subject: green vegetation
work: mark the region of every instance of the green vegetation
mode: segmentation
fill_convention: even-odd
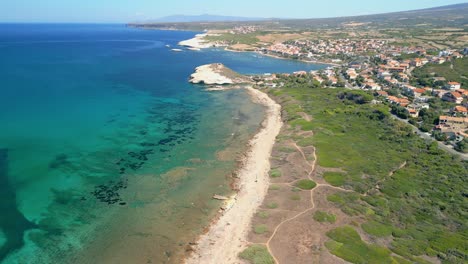
[[[291,196],[290,199],[296,201],[297,201],[301,200],[301,196],[297,194],[295,194]]]
[[[368,220],[362,226],[356,225],[372,236],[389,238],[390,244],[371,245],[364,243],[352,227],[342,227],[329,233],[330,240],[326,245],[332,253],[353,263],[428,263],[421,257],[426,256],[436,257],[443,263],[463,263],[468,255],[467,201],[466,182],[468,163],[437,148],[437,145],[429,143],[414,134],[410,126],[389,117],[389,110],[387,106],[364,103],[358,96],[350,95],[344,89],[315,89],[305,84],[301,85],[286,80],[284,88],[274,90],[271,94],[282,103],[289,123],[301,118],[296,112],[305,112],[314,118],[310,125],[315,136],[297,140],[299,145],[312,145],[316,146],[318,166],[340,168],[347,174],[327,176],[329,183],[349,186],[354,192],[337,192],[328,196],[327,199],[349,216],[358,216]],[[403,167],[389,177],[389,173],[403,164]],[[431,122],[433,117],[428,114],[426,118]],[[399,255],[393,258],[390,253]]]
[[[343,186],[345,182],[345,174],[338,172],[325,172],[323,176],[323,177],[330,185],[338,187],[341,186]]]
[[[367,232],[367,233],[377,237],[384,237],[392,235],[392,231],[393,231],[391,226],[385,225],[374,221],[370,221],[361,225],[362,229]]]
[[[278,207],[278,204],[275,202],[270,202],[272,203],[268,203],[267,206],[269,209],[274,209]]]
[[[239,255],[240,258],[248,261],[252,264],[273,264],[275,263],[273,258],[272,257],[269,253],[266,247],[262,245],[254,245],[250,246],[242,252]]]
[[[455,145],[455,149],[460,152],[464,153],[468,153],[468,138],[464,138],[463,140],[459,142]]]
[[[333,214],[322,211],[316,211],[313,217],[314,219],[315,220],[321,223],[326,223],[324,222],[331,223],[335,223],[336,221],[336,216]]]
[[[265,225],[258,225],[254,227],[254,233],[257,234],[263,234],[267,232],[268,232],[268,227]]]
[[[444,77],[448,81],[455,81],[461,83],[464,88],[468,85],[467,77],[468,79],[468,57],[463,58],[454,60],[453,63],[449,61],[442,64],[426,64],[425,66],[415,69],[412,73],[413,76],[418,79],[417,83],[424,86],[433,85],[434,83],[432,79],[434,77]]]
[[[257,216],[264,219],[268,218],[270,215],[270,213],[266,211],[261,211],[257,213]]]
[[[295,183],[295,186],[303,190],[310,190],[316,187],[316,183],[314,181],[306,179],[302,179]]]
[[[295,148],[287,147],[280,147],[279,150],[281,152],[288,153],[292,153],[296,151],[296,150]]]
[[[368,103],[373,100],[374,97],[366,92],[361,90],[354,90],[350,91],[345,91],[341,92],[338,94],[338,98],[345,100],[351,101],[358,104],[363,104]]]
[[[270,185],[269,188],[269,190],[279,190],[282,188],[278,185]]]
[[[244,44],[251,45],[255,44],[260,40],[256,37],[261,33],[258,32],[254,32],[256,33],[242,34],[232,34],[228,33],[224,34],[220,34],[219,36],[209,36],[205,37],[206,40],[211,42],[220,41],[225,42],[231,45],[234,44]]]
[[[281,171],[278,169],[274,169],[270,170],[270,177],[275,178],[281,177],[282,175]]]
[[[327,236],[334,240],[326,242],[326,247],[335,255],[347,261],[354,263],[392,263],[391,251],[383,247],[368,244],[362,241],[361,238],[354,228],[350,226],[343,226],[327,232]]]

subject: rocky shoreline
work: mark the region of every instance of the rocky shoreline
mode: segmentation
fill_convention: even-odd
[[[217,85],[225,85],[240,84],[249,83],[250,81],[248,78],[237,73],[228,68],[224,65],[220,63],[214,63],[200,66],[196,68],[194,73],[190,77],[189,83],[190,82],[194,84]]]

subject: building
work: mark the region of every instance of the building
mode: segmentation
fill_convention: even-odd
[[[460,132],[465,133],[466,130],[468,130],[468,118],[466,117],[458,117],[444,116],[440,116],[439,119],[439,125],[437,128],[441,130],[443,132],[451,132],[458,133]]]
[[[455,106],[452,110],[453,113],[455,114],[462,115],[466,117],[468,115],[468,111],[467,107],[463,106]]]
[[[403,107],[407,107],[405,106],[409,105],[410,101],[406,98],[400,98],[393,96],[388,96],[388,102],[389,100],[392,104],[396,104],[399,105]]]
[[[442,97],[442,100],[455,103],[457,104],[461,104],[463,102],[463,98],[461,94],[457,92],[447,92],[449,93],[445,93]]]
[[[415,118],[417,118],[419,115],[419,111],[418,111],[415,109],[411,108],[407,108],[407,109],[409,113],[410,117]]]
[[[450,90],[457,90],[461,88],[461,84],[457,82],[448,82],[448,86]]]

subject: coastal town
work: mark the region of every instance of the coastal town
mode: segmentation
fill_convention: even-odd
[[[263,92],[281,104],[284,125],[274,145],[270,159],[269,186],[267,195],[250,222],[248,235],[244,242],[244,250],[237,257],[252,263],[294,263],[307,263],[311,260],[321,263],[336,263],[336,256],[353,263],[384,263],[385,255],[393,252],[406,258],[412,263],[438,263],[438,258],[452,264],[464,256],[459,249],[438,255],[400,251],[411,243],[426,243],[434,239],[426,236],[420,239],[410,235],[402,239],[395,233],[380,234],[378,229],[391,229],[393,220],[386,220],[388,212],[367,199],[367,195],[393,202],[396,207],[391,218],[411,226],[411,220],[404,218],[410,213],[400,214],[401,196],[392,194],[402,188],[390,189],[391,183],[403,179],[408,182],[405,195],[412,193],[419,197],[428,187],[418,190],[415,185],[441,179],[463,179],[467,169],[457,169],[458,164],[468,161],[468,89],[466,80],[468,71],[468,47],[438,47],[432,44],[411,44],[383,38],[323,38],[291,33],[264,35],[258,32],[263,28],[239,26],[228,31],[227,36],[209,32],[188,41],[199,47],[215,47],[233,51],[251,51],[271,57],[289,59],[322,65],[320,70],[255,74],[233,82],[224,80],[220,76],[235,76],[225,65],[214,64],[197,67],[189,80],[193,83],[204,83],[206,92],[243,88]],[[195,246],[190,263],[208,262],[214,259],[219,263],[225,255],[234,256],[232,248],[223,246],[229,244],[239,249],[242,237],[219,235],[229,233],[239,212],[236,207],[225,211],[226,204],[239,204],[228,197],[221,209],[224,217],[201,240],[200,245]],[[380,249],[383,254],[368,262],[361,256],[377,253],[366,246],[367,240]],[[337,236],[334,232],[348,232],[357,239],[350,242]],[[441,165],[454,170],[449,175],[431,168]],[[357,245],[363,246],[354,254],[340,249]],[[376,167],[390,165],[379,176]],[[260,42],[247,44],[256,33]],[[438,214],[438,208],[425,207],[434,214]],[[240,224],[236,227],[244,233],[246,225]],[[392,243],[379,243],[382,236]],[[396,257],[396,263],[407,263]],[[412,211],[421,206],[417,201]],[[217,248],[216,253],[205,249]],[[185,40],[181,45],[191,47]],[[285,211],[292,215],[285,219]],[[243,39],[244,45],[235,38]],[[265,262],[256,262],[258,257]],[[398,173],[400,178],[391,176]],[[312,217],[317,223],[311,223]],[[263,180],[257,179],[252,184]]]
[[[468,151],[467,147],[468,135],[468,89],[456,80],[467,78],[462,74],[455,80],[441,76],[436,72],[426,72],[431,66],[442,67],[453,69],[454,65],[466,65],[468,49],[429,50],[422,47],[389,45],[383,40],[374,39],[353,41],[348,39],[338,39],[331,41],[291,41],[271,46],[258,52],[285,57],[292,57],[306,61],[313,60],[324,61],[325,56],[328,61],[341,64],[328,67],[324,70],[307,72],[300,71],[289,74],[280,74],[287,77],[291,75],[297,78],[301,78],[313,87],[344,87],[357,90],[364,90],[375,96],[373,104],[386,104],[392,109],[392,113],[399,118],[406,120],[420,130],[460,152]],[[283,85],[277,74],[268,74],[257,80],[257,84],[261,86],[275,88]]]

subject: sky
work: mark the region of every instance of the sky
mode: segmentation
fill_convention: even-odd
[[[0,0],[0,22],[45,22],[49,23],[70,22],[76,23],[80,22],[95,23],[123,23],[148,20],[176,14],[193,15],[208,14],[249,17],[282,18],[314,18],[361,15],[419,9],[468,2],[461,0],[393,0],[389,1],[375,0],[360,0],[356,1],[344,0],[239,0],[231,1],[217,0]]]

